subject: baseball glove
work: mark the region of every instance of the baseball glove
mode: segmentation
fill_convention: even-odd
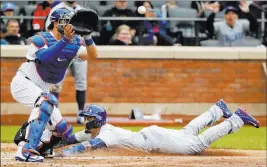
[[[72,24],[76,33],[76,34],[83,35],[88,35],[92,33],[93,31],[97,29],[98,22],[99,18],[97,13],[95,11],[88,9],[82,9],[75,12],[75,13],[70,20],[69,24]]]

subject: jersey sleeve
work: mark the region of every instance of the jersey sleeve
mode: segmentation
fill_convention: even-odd
[[[29,60],[35,60],[36,58],[36,57],[35,53],[40,49],[42,48],[39,48],[32,43],[29,45],[29,46],[28,50],[26,54],[26,58]],[[47,48],[46,44],[44,47],[43,45],[43,48]]]
[[[97,136],[95,137],[101,139],[106,145],[107,147],[115,145],[119,144],[118,143],[116,139],[116,136],[113,131],[109,130],[105,130],[107,131],[99,132],[101,133]]]
[[[91,134],[89,133],[85,133],[84,129],[83,131],[82,131],[75,133],[75,137],[78,142],[81,142],[86,141],[91,139]]]
[[[77,56],[74,58],[78,58],[80,55],[82,53],[87,51],[85,46],[81,45],[77,53]]]

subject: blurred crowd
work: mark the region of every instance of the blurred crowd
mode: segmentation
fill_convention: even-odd
[[[131,21],[126,19],[122,20],[101,20],[96,31],[92,35],[97,45],[158,45],[162,46],[183,45],[198,45],[201,43],[189,43],[190,40],[196,41],[197,33],[200,41],[215,40],[223,42],[221,43],[233,42],[239,41],[245,39],[249,40],[254,39],[260,40],[260,43],[266,45],[266,39],[267,33],[266,26],[266,22],[263,30],[261,24],[256,20],[262,18],[262,11],[265,11],[265,17],[266,19],[267,1],[261,1],[244,0],[236,1],[188,1],[171,0],[153,1],[132,1],[128,0],[106,1],[67,1],[63,2],[50,0],[46,1],[1,2],[1,16],[37,16],[33,19],[11,19],[1,18],[1,44],[27,44],[27,38],[41,31],[45,31],[49,22],[48,16],[55,6],[63,4],[74,10],[81,8],[90,8],[96,10],[100,17],[117,17],[122,18],[129,17],[152,18],[162,18],[161,20],[141,19],[137,21]],[[163,19],[168,17],[188,18],[202,18],[205,20],[196,22],[190,21],[168,21]],[[137,12],[138,6],[144,6],[146,9],[146,13],[142,15]],[[216,22],[216,18],[224,19],[219,23]],[[36,18],[40,16],[47,19]],[[242,44],[237,42],[237,46]]]

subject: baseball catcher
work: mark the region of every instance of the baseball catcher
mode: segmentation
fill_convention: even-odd
[[[74,59],[70,64],[65,74],[65,76],[70,72],[74,78],[74,84],[76,92],[76,100],[78,109],[77,112],[77,123],[83,123],[83,117],[78,117],[79,114],[84,108],[86,100],[87,80],[88,66],[88,62],[90,62],[90,59],[88,57],[84,57],[80,56],[80,58]],[[92,11],[85,9],[74,1],[62,1],[57,5],[52,8],[48,16],[48,18],[50,18],[51,14],[56,10],[60,8],[65,8],[68,10],[75,12],[75,16],[73,16],[71,21],[70,24],[72,24],[75,30],[76,34],[78,34],[83,35],[84,33],[89,34],[91,31],[91,29],[96,27],[97,23],[98,17],[94,11]],[[64,79],[59,83],[54,85],[54,86],[51,91],[52,94],[59,98],[61,89],[63,87]],[[48,26],[52,23],[51,22],[50,19],[46,19],[46,28],[48,31],[52,28]],[[87,39],[91,39],[91,37],[87,35]]]
[[[96,58],[96,48],[90,34],[96,26],[98,19],[96,12],[90,10],[81,12],[82,17],[92,18],[92,22],[86,21],[82,24],[77,22],[82,19],[79,13],[80,12],[74,13],[65,8],[61,8],[54,11],[51,15],[50,19],[51,23],[49,26],[51,31],[47,32],[41,32],[37,35],[30,37],[29,39],[31,43],[26,54],[27,61],[22,64],[11,82],[11,94],[16,101],[29,107],[32,109],[30,116],[27,122],[26,135],[25,142],[20,142],[15,157],[16,160],[30,162],[42,162],[44,158],[39,152],[43,141],[50,142],[45,139],[51,139],[52,135],[67,140],[72,133],[72,126],[67,123],[62,117],[58,105],[58,99],[49,91],[53,85],[61,82],[71,61],[79,57],[88,57],[91,59]],[[45,134],[44,131],[50,132]]]

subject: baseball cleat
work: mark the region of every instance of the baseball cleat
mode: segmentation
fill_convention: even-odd
[[[233,113],[228,109],[227,104],[222,100],[224,99],[220,99],[216,104],[222,111],[223,113],[223,117],[225,118],[227,118],[231,117]]]
[[[261,127],[260,126],[259,120],[258,122],[254,117],[253,117],[247,113],[244,109],[240,108],[238,108],[235,112],[235,114],[239,116],[243,121],[245,125],[251,125],[257,128]]]
[[[83,116],[79,116],[79,114],[83,111],[81,110],[78,111],[77,121],[75,121],[79,124],[84,124],[84,117]]]
[[[24,148],[23,147],[25,143],[26,142],[20,142],[18,146],[18,149],[15,155],[15,160],[19,161],[30,162],[43,162],[44,157],[37,155],[34,154],[28,150],[27,150]]]

